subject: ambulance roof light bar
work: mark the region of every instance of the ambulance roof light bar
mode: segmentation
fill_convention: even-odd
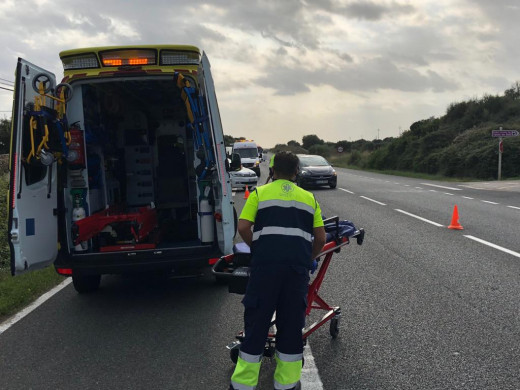
[[[161,50],[161,65],[198,65],[200,61],[200,55],[198,52],[188,51],[181,51],[165,50]]]
[[[97,57],[95,53],[88,53],[90,54],[85,54],[67,57],[62,58],[62,63],[65,71],[66,70],[79,69],[98,68],[99,66]]]
[[[150,49],[121,49],[115,50],[104,51],[99,53],[102,64],[106,67],[119,66],[133,66],[152,65],[156,65],[157,61],[157,55],[156,50]]]

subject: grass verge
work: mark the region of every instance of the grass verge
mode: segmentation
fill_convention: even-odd
[[[12,277],[9,268],[0,268],[0,323],[4,321],[11,316],[35,300],[44,293],[63,281],[64,277],[56,273],[55,268],[51,266],[44,269],[35,271]]]

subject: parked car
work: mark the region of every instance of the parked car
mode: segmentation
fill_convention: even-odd
[[[296,178],[297,185],[301,187],[322,186],[328,186],[331,188],[335,188],[337,184],[337,174],[329,162],[324,157],[316,155],[297,154],[300,161],[299,166],[299,171]]]
[[[229,172],[231,180],[231,187],[234,189],[241,189],[245,190],[246,184],[249,190],[257,186],[258,177],[256,173],[252,170],[248,168],[243,167],[238,171],[231,171]]]

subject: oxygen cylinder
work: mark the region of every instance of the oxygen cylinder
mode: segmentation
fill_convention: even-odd
[[[200,202],[200,210],[199,208],[200,221],[201,241],[204,243],[208,243],[213,242],[214,238],[214,227],[213,208],[207,198],[202,198]]]
[[[72,211],[72,222],[75,222],[82,219],[86,217],[86,212],[84,208],[82,206],[82,201],[81,197],[77,193],[74,197],[74,207]],[[82,242],[77,245],[75,245],[75,251],[85,251],[88,247],[88,246],[87,242]]]
[[[70,132],[71,141],[68,150],[68,155],[67,159],[69,163],[69,169],[81,169],[85,168],[85,163],[84,140],[84,132],[76,126],[75,127],[71,127]]]

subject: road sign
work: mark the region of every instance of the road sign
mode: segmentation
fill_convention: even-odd
[[[342,153],[343,151],[343,147],[339,146],[338,148],[337,146],[337,152]]]
[[[519,131],[515,130],[505,130],[499,129],[501,130],[492,130],[492,137],[510,137],[519,136]]]

